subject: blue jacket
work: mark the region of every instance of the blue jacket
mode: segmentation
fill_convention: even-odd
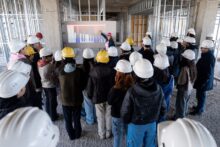
[[[206,90],[204,91],[212,90],[213,88],[214,72],[215,62],[215,58],[212,52],[210,51],[206,53],[202,53],[201,57],[198,61],[196,66],[197,68],[197,78],[194,84],[194,88],[197,89]]]

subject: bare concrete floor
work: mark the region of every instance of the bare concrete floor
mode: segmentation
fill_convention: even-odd
[[[65,128],[64,120],[63,119],[56,122],[54,123],[59,127],[60,131],[60,140],[58,146],[59,147],[112,147],[112,139],[102,140],[99,139],[97,133],[97,124],[90,126],[92,125],[88,125],[82,120],[81,119],[82,125],[83,133],[81,138],[77,140],[71,141],[69,139],[66,131]],[[198,121],[208,128],[213,135],[219,147],[220,145],[220,83],[215,83],[215,87],[213,91],[208,92],[208,95],[206,105],[206,111],[203,115],[199,116],[186,116],[188,117]],[[172,99],[171,105],[171,109],[168,115],[172,115],[174,112],[174,107],[176,91],[175,89]],[[195,91],[194,91],[189,104],[190,108],[195,102]],[[59,105],[58,112],[62,114],[61,109]]]

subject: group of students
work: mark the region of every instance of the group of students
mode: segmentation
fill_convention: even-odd
[[[83,65],[76,64],[74,48],[66,47],[54,53],[49,49],[41,45],[41,42],[37,36],[28,36],[27,43],[17,40],[13,40],[9,45],[11,55],[7,70],[0,72],[0,140],[6,147],[6,143],[13,144],[6,139],[2,139],[1,132],[8,127],[1,124],[9,123],[16,123],[10,120],[18,121],[16,125],[22,127],[25,125],[34,129],[37,137],[36,121],[42,120],[39,130],[44,130],[48,140],[54,140],[50,142],[52,147],[56,146],[59,136],[57,129],[48,118],[54,121],[58,120],[59,116],[56,109],[58,104],[57,99],[58,92],[60,102],[62,106],[66,129],[70,140],[81,138],[82,129],[80,120],[83,105],[86,113],[85,120],[87,124],[92,125],[97,121],[98,125],[98,134],[101,139],[110,138],[113,133],[114,139],[113,147],[122,147],[125,139],[127,147],[137,147],[141,146],[150,147],[156,147],[156,135],[158,135],[158,146],[168,146],[172,143],[179,147],[178,136],[178,134],[175,141],[167,135],[177,132],[186,137],[179,139],[183,141],[183,146],[187,146],[190,144],[195,144],[195,146],[202,146],[207,143],[216,146],[214,139],[204,126],[190,119],[179,119],[186,116],[188,107],[188,103],[193,87],[197,89],[197,94],[198,104],[190,114],[201,114],[204,110],[206,95],[206,91],[212,89],[213,77],[215,60],[213,53],[214,44],[212,40],[206,40],[201,43],[201,57],[195,65],[198,54],[198,48],[195,44],[195,31],[189,28],[189,32],[182,42],[179,41],[177,36],[174,32],[169,39],[162,39],[161,43],[156,46],[156,52],[152,48],[151,34],[148,32],[146,37],[143,38],[143,47],[138,51],[134,51],[133,47],[133,41],[130,37],[120,46],[121,54],[117,50],[110,33],[106,36],[102,33],[106,39],[106,49],[100,50],[96,56],[92,49],[87,48],[83,50]],[[175,84],[177,88],[176,107],[174,119],[178,120],[171,123],[164,121],[168,119],[166,115],[170,107],[170,99]],[[202,130],[194,136],[197,140],[196,143],[192,143],[189,139],[187,135],[193,132],[192,127]],[[42,113],[42,111],[32,107],[38,107],[42,110],[42,90],[46,97],[45,108],[48,115]],[[16,132],[10,129],[9,133],[16,138]],[[27,138],[28,134],[27,129],[22,132]],[[27,140],[26,143],[32,143]],[[182,129],[186,129],[185,133]]]

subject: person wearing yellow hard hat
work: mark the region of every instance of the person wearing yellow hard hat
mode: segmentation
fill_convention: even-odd
[[[64,64],[60,67],[59,75],[58,76],[60,84],[61,94],[60,99],[62,106],[66,129],[70,140],[72,140],[77,139],[81,137],[81,133],[82,131],[80,119],[81,115],[81,106],[82,108],[83,97],[82,93],[85,88],[85,77],[82,69],[81,69],[76,66],[75,57],[76,56],[73,48],[69,47],[66,47],[61,50]],[[72,120],[74,121],[74,127],[73,129]]]
[[[90,72],[89,81],[88,79],[87,89],[88,97],[90,97],[95,105],[96,112],[98,125],[98,134],[101,140],[102,139],[109,138],[111,135],[111,107],[107,102],[107,95],[109,92],[114,83],[113,70],[113,69],[109,67],[108,63],[109,61],[109,56],[107,51],[105,50],[100,50],[96,56],[96,61],[97,63]]]
[[[134,41],[133,41],[132,37],[128,37],[126,40],[126,41],[131,47],[131,52],[135,51],[134,50],[133,45],[134,45]]]

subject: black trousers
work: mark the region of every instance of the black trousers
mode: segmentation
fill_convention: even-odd
[[[44,92],[45,92],[46,100],[46,111],[51,118],[52,122],[53,121],[57,120],[58,116],[57,114],[57,110],[56,109],[58,104],[57,103],[57,95],[56,88],[43,88]]]
[[[67,106],[62,106],[63,110],[63,113],[65,121],[65,126],[70,139],[72,140],[75,139],[80,138],[82,130],[81,125],[80,119],[81,115],[81,106],[77,107]],[[72,121],[74,122],[74,126],[73,128]]]
[[[37,91],[33,97],[33,107],[39,107],[37,108],[42,109],[42,91],[39,91],[38,93]]]

